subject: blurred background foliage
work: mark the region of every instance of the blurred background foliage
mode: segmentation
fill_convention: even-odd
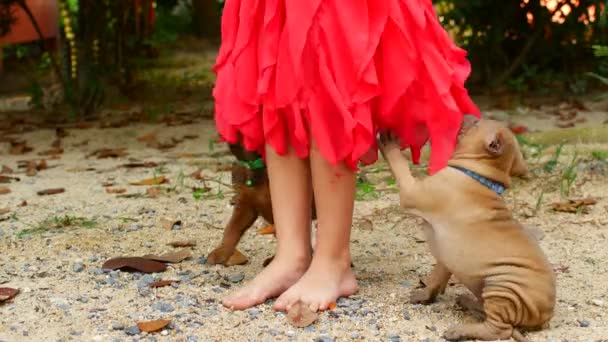
[[[574,95],[585,94],[608,84],[608,23],[606,12],[608,1],[562,0],[436,0],[434,3],[440,20],[457,43],[468,51],[474,70],[468,85],[473,92],[498,93],[502,92]],[[215,51],[219,42],[221,13],[224,1],[212,0],[59,0],[60,11],[61,45],[57,51],[48,54],[43,45],[35,44],[4,46],[4,57],[6,61],[16,60],[35,72],[30,90],[33,94],[41,92],[38,80],[44,72],[55,74],[53,79],[62,85],[65,102],[69,104],[76,115],[90,115],[103,103],[110,85],[118,89],[120,94],[127,96],[137,93],[139,75],[146,74],[150,61],[164,53],[170,53],[180,39],[194,37],[210,51]],[[25,0],[0,0],[0,35],[5,34],[14,22],[11,16],[11,8],[27,5]],[[207,77],[211,83],[213,76],[209,70],[201,70],[183,79]]]

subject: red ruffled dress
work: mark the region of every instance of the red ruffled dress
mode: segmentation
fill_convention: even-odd
[[[418,163],[421,148],[427,141],[431,141],[430,174],[445,166],[454,149],[458,131],[464,114],[480,115],[463,85],[471,70],[464,51],[455,45],[439,22],[431,0],[226,0],[222,21],[222,42],[214,70],[217,76],[214,92],[217,130],[225,141],[236,143],[240,135],[245,148],[259,151],[263,156],[265,144],[271,145],[279,154],[286,154],[290,145],[298,157],[307,158],[313,140],[324,157],[333,164],[343,163],[356,170],[359,162],[370,163],[377,159],[376,132],[388,129],[400,137],[404,148],[410,147],[414,162]]]

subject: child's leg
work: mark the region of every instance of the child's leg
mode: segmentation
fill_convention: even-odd
[[[268,299],[278,296],[295,283],[307,269],[310,263],[311,253],[310,227],[311,223],[311,205],[312,197],[309,161],[296,157],[294,153],[290,151],[286,156],[278,156],[273,148],[267,147],[267,161],[270,183],[270,188],[277,241],[276,255],[272,262],[251,281],[243,287],[223,300],[223,305],[236,309],[245,309],[262,303]]]
[[[338,297],[353,295],[357,290],[357,283],[350,266],[351,260],[349,247],[356,182],[355,172],[341,164],[337,169],[332,165],[313,147],[311,151],[311,165],[313,186],[316,204],[318,221],[318,234],[316,238],[316,246],[311,265],[303,277],[293,286],[277,299],[274,308],[278,310],[287,310],[294,303],[299,300],[310,305],[313,311],[327,309]]]

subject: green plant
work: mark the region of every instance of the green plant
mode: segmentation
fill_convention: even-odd
[[[560,189],[562,196],[569,196],[572,187],[574,183],[577,178],[577,171],[576,169],[578,165],[578,155],[576,151],[575,152],[572,159],[563,172],[561,176],[560,185]]]
[[[31,227],[22,230],[18,232],[17,237],[22,238],[27,235],[43,232],[49,231],[53,229],[62,229],[68,227],[79,227],[90,228],[95,227],[97,223],[95,220],[82,217],[79,217],[66,215],[64,216],[56,216],[47,219],[35,226],[29,225]]]
[[[605,161],[608,160],[608,150],[593,150],[591,153],[592,157],[597,160],[601,161]]]
[[[553,172],[554,168],[557,166],[559,158],[562,152],[564,144],[562,142],[556,149],[553,156],[544,166],[544,168],[545,172],[549,173]]]
[[[376,199],[380,196],[376,190],[376,186],[367,182],[363,181],[358,181],[356,190],[355,199],[359,201],[370,200]]]

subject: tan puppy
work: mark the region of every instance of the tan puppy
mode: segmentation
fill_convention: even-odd
[[[542,328],[553,316],[556,296],[555,277],[551,266],[537,242],[512,216],[500,194],[511,185],[511,176],[525,176],[528,170],[516,140],[510,130],[497,121],[480,120],[468,115],[464,121],[458,145],[447,167],[432,176],[417,181],[411,174],[407,159],[401,154],[398,142],[389,135],[381,136],[379,144],[384,157],[388,162],[400,189],[400,203],[402,207],[423,218],[428,222],[425,228],[428,243],[437,263],[425,283],[426,287],[411,294],[411,302],[427,304],[433,302],[438,294],[443,293],[452,274],[477,297],[463,296],[457,300],[461,306],[481,314],[483,322],[452,327],[443,334],[447,340],[495,340],[513,338],[519,341],[527,341],[516,328],[520,327],[529,330]]]

